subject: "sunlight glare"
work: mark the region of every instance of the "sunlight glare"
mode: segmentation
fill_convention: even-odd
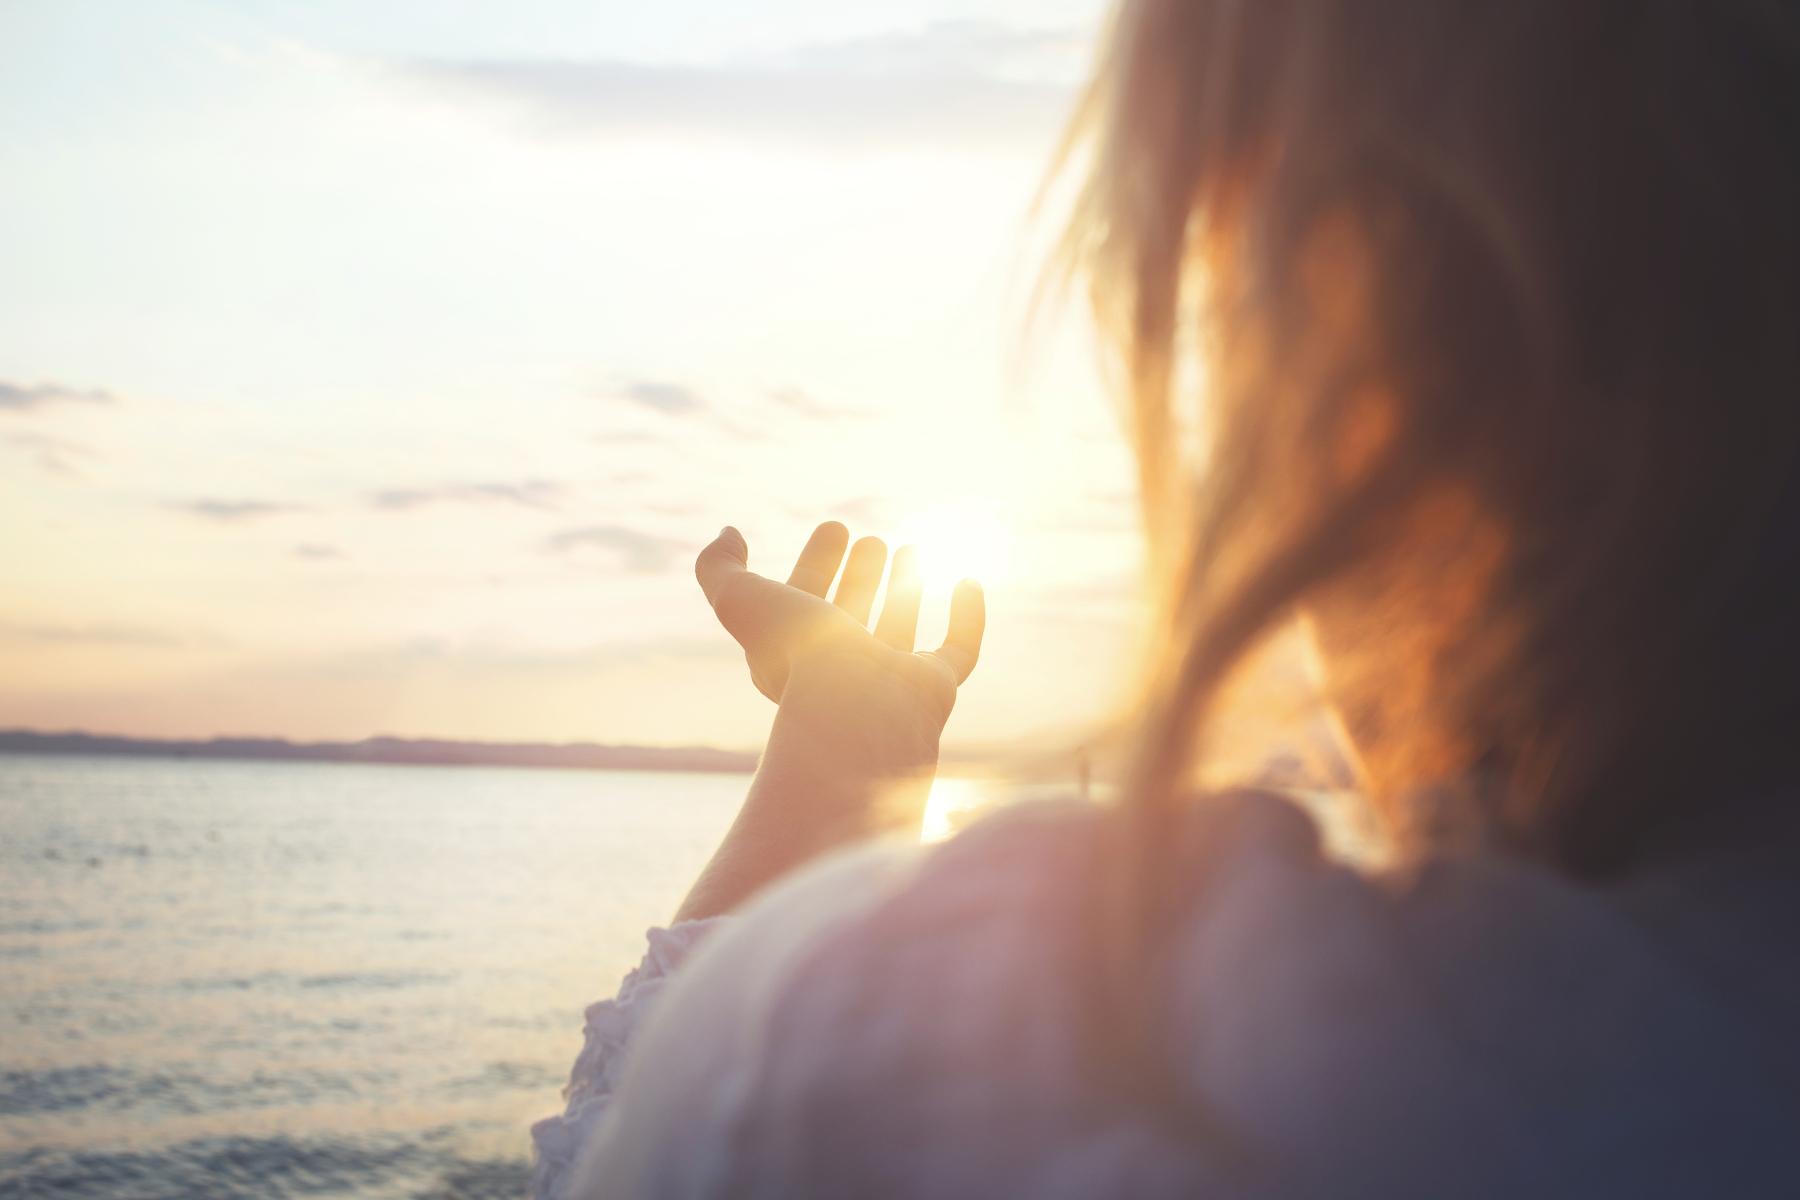
[[[893,546],[912,544],[918,548],[920,570],[928,589],[944,589],[969,576],[989,585],[1005,576],[1010,561],[1015,532],[995,515],[990,506],[970,502],[962,504],[939,504],[920,508],[896,531]]]
[[[992,788],[980,780],[938,777],[933,783],[924,817],[920,841],[927,844],[947,840],[976,812],[993,801]]]

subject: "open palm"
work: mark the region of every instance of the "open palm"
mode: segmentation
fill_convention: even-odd
[[[728,526],[696,561],[696,577],[720,621],[745,650],[753,682],[764,695],[780,704],[796,671],[820,668],[832,676],[846,704],[870,706],[869,719],[897,718],[930,724],[933,743],[954,705],[958,685],[966,679],[978,660],[985,623],[984,597],[976,581],[962,580],[953,593],[948,635],[942,647],[928,653],[913,653],[922,587],[912,546],[896,551],[883,610],[872,632],[867,627],[888,555],[884,543],[873,537],[860,539],[847,555],[848,531],[836,521],[817,526],[784,585],[749,571],[747,546],[739,532]],[[825,598],[841,563],[844,569],[833,599]]]
[[[913,547],[897,550],[881,618],[871,632],[867,626],[888,553],[880,539],[864,538],[846,555],[848,533],[843,525],[830,521],[815,529],[785,585],[749,572],[747,546],[737,530],[727,527],[696,561],[696,577],[720,621],[745,650],[754,683],[779,706],[750,792],[727,834],[677,914],[677,920],[698,920],[731,911],[770,882],[838,846],[877,834],[919,833],[938,756],[940,736],[962,683],[977,663],[985,624],[984,598],[978,583],[964,579],[953,592],[948,637],[936,652],[913,653],[922,588]],[[841,564],[844,572],[833,599],[825,599]]]

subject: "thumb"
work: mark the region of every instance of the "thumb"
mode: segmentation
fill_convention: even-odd
[[[747,546],[741,534],[733,527],[725,526],[715,540],[702,549],[695,563],[696,578],[710,604],[716,608],[720,594],[727,581],[734,576],[747,572]]]

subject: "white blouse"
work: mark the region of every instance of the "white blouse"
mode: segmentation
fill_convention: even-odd
[[[1484,856],[1430,864],[1401,879],[1373,879],[1324,857],[1311,820],[1280,798],[1246,792],[1207,816],[1203,832],[1218,867],[1179,927],[1170,975],[1168,1054],[1218,1128],[1202,1140],[1096,1098],[1082,1065],[1080,923],[1100,825],[1095,811],[1075,802],[1019,805],[934,848],[866,845],[795,874],[732,917],[651,931],[649,955],[612,1000],[593,1005],[562,1115],[538,1123],[533,1197],[706,1197],[1085,1200],[1102,1197],[1800,1197],[1800,877],[1791,854],[1703,856],[1602,891],[1529,864]]]

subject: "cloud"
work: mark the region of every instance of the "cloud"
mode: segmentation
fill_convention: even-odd
[[[840,502],[829,510],[831,516],[842,520],[854,527],[881,527],[885,525],[891,512],[891,502],[885,498],[878,496],[864,496]]]
[[[635,431],[617,431],[593,435],[589,440],[595,444],[607,445],[643,444],[647,443],[660,444],[666,440],[654,434]]]
[[[214,498],[203,498],[190,501],[175,501],[168,504],[170,508],[221,523],[230,523],[251,520],[268,516],[310,511],[303,506],[253,499],[226,500]]]
[[[324,544],[304,543],[297,546],[294,551],[295,557],[307,560],[323,561],[344,559],[349,556],[337,547]]]
[[[776,60],[783,65],[837,74],[936,76],[963,76],[1075,86],[1085,77],[1093,49],[1089,33],[1073,29],[1031,30],[979,21],[938,22],[922,29],[800,47]]]
[[[177,648],[190,644],[189,640],[166,633],[136,626],[100,625],[76,627],[68,626],[41,626],[0,624],[0,637],[15,640],[41,643],[147,647],[152,648]]]
[[[1071,83],[1086,61],[1086,37],[1072,32],[1036,32],[960,22],[923,31],[809,47],[767,62],[709,66],[654,66],[620,62],[488,61],[408,63],[400,71],[444,90],[517,102],[551,131],[598,136],[642,134],[761,140],[845,149],[870,149],[896,145],[975,146],[1028,145],[1034,154],[1064,123],[1074,95]]]
[[[683,420],[691,418],[710,425],[734,441],[765,441],[772,435],[759,425],[766,424],[766,411],[751,425],[731,419],[727,409],[709,402],[695,389],[678,383],[639,381],[608,394],[668,417]],[[825,422],[872,418],[873,413],[822,403],[798,388],[785,388],[768,393],[767,399],[775,405],[814,421]],[[656,435],[638,431],[618,431],[598,435],[592,440],[602,444],[665,441]]]
[[[813,398],[799,388],[787,388],[771,393],[769,398],[777,404],[814,420],[829,422],[843,420],[871,419],[875,414],[862,410],[828,405]]]
[[[35,461],[43,470],[57,475],[74,476],[78,473],[71,459],[92,456],[94,451],[80,444],[37,433],[14,433],[5,438],[6,443],[24,450],[36,452]]]
[[[693,390],[678,384],[654,382],[636,382],[619,391],[619,397],[665,415],[676,417],[688,416],[704,411],[707,407],[705,401]]]
[[[558,553],[566,553],[588,545],[618,552],[627,571],[636,574],[659,574],[668,570],[678,554],[693,549],[690,544],[612,525],[597,525],[566,531],[550,538],[549,549]]]
[[[742,650],[721,631],[710,636],[658,635],[570,648],[537,648],[424,638],[347,651],[333,662],[314,660],[312,670],[341,676],[391,678],[393,674],[423,665],[456,664],[459,675],[501,676],[521,673],[586,677],[595,672],[626,666],[680,662],[742,664]]]
[[[535,480],[517,484],[495,483],[459,483],[419,489],[383,489],[372,494],[370,501],[376,509],[388,511],[404,511],[439,503],[471,503],[476,504],[507,503],[540,510],[554,508],[562,498],[565,490],[563,485],[550,481]]]
[[[55,384],[41,384],[34,386],[26,386],[0,381],[0,410],[27,411],[54,404],[70,402],[112,404],[116,400],[111,394],[101,390],[80,391]]]

